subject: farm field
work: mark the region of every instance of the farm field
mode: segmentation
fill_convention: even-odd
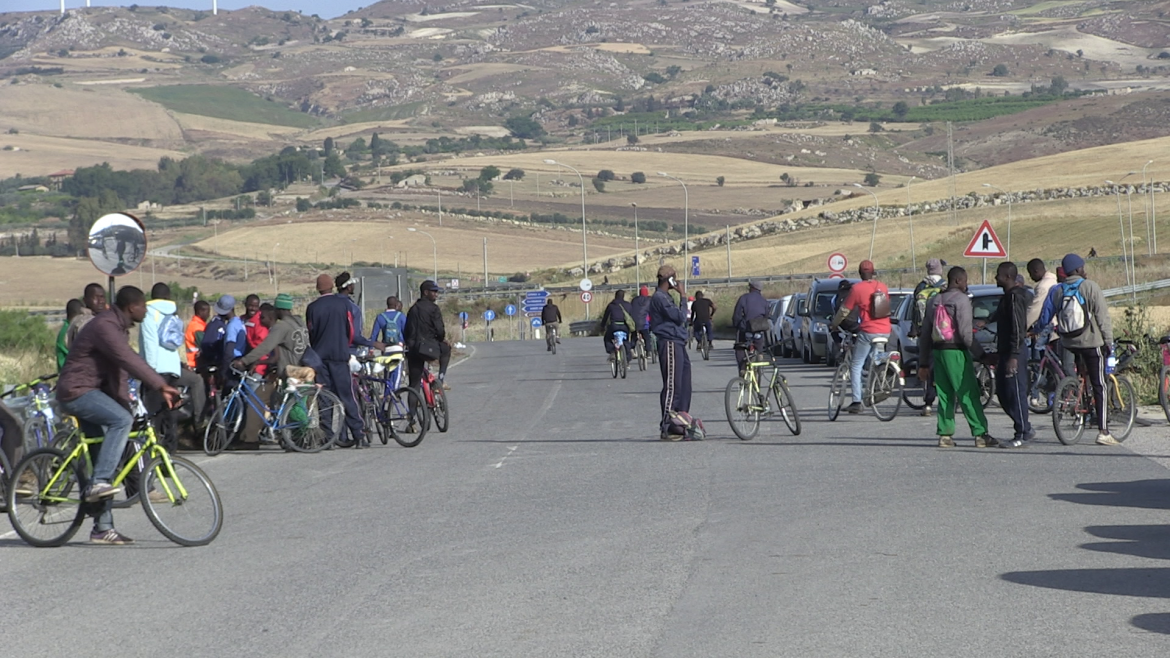
[[[58,170],[95,165],[107,162],[117,169],[156,168],[161,157],[181,159],[187,155],[176,150],[129,145],[92,140],[42,136],[29,133],[0,135],[0,148],[11,146],[21,150],[0,150],[0,177],[6,178],[19,174],[27,176],[41,176]]]
[[[131,90],[144,98],[158,103],[174,111],[236,121],[308,128],[318,126],[319,122],[309,115],[289,109],[284,104],[268,101],[244,90],[232,87],[208,85],[172,85]]]
[[[0,96],[0,126],[5,131],[14,129],[21,133],[99,140],[146,140],[180,147],[184,145],[182,131],[174,119],[160,106],[116,89],[64,87],[59,88],[48,85],[6,85]]]

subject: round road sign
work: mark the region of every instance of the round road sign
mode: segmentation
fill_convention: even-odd
[[[515,315],[517,310],[515,305],[509,304],[505,307],[505,314],[509,316]]]
[[[495,319],[496,315],[493,309],[486,309],[483,314],[484,319],[489,322]]]
[[[830,255],[827,262],[830,272],[843,272],[846,268],[848,264],[848,260],[844,254],[838,252]]]
[[[593,284],[589,278],[585,278],[580,281],[579,286],[581,291],[586,292],[591,291]]]
[[[834,272],[830,274],[829,278],[832,279],[843,279],[844,275],[840,272]]]
[[[542,320],[538,317],[531,318],[530,324],[534,328],[538,328],[542,326]]]
[[[580,298],[582,302],[587,304],[591,302],[592,298],[592,293],[588,291],[581,291]]]

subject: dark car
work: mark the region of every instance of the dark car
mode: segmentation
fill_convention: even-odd
[[[801,355],[802,347],[799,341],[800,325],[805,306],[806,293],[796,293],[789,302],[776,327],[777,338],[781,346],[782,356],[789,358]]]
[[[828,351],[829,335],[828,327],[832,319],[836,298],[840,284],[844,279],[828,278],[826,279],[814,279],[809,288],[806,299],[806,306],[800,326],[801,359],[807,363],[818,363],[826,357]],[[852,283],[856,283],[861,279],[846,279]]]

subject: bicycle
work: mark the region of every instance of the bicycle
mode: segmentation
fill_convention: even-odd
[[[1057,346],[1057,342],[1049,340],[1050,332],[1046,332],[1033,338],[1033,346],[1036,342],[1043,341],[1043,346],[1040,350],[1040,359],[1031,359],[1028,365],[1030,385],[1028,393],[1028,401],[1029,410],[1034,413],[1049,413],[1052,409],[1057,387],[1062,380],[1067,376]]]
[[[423,363],[423,375],[420,381],[420,386],[422,390],[422,399],[426,404],[428,412],[423,420],[428,426],[432,419],[440,433],[446,433],[449,428],[449,411],[446,394],[443,385],[431,371],[428,362]]]
[[[117,473],[111,484],[116,487],[122,485],[134,473],[138,473],[137,493],[121,506],[140,502],[149,521],[172,542],[187,546],[206,545],[215,539],[222,527],[223,517],[222,503],[214,484],[200,468],[185,458],[172,455],[158,443],[154,425],[139,402],[131,440],[144,439]],[[52,448],[39,449],[26,455],[13,470],[11,487],[6,492],[7,513],[14,530],[28,543],[36,547],[53,547],[62,545],[73,537],[81,526],[86,515],[93,514],[101,503],[84,503],[82,494],[88,486],[92,467],[90,446],[101,443],[104,437],[92,437],[81,435],[68,453]],[[136,468],[144,461],[145,465],[139,472]]]
[[[67,435],[75,433],[77,429],[68,416],[59,418],[51,392],[50,382],[59,376],[55,373],[38,377],[32,381],[18,386],[0,395],[0,399],[12,397],[18,399],[10,403],[10,409],[26,409],[23,436],[24,451],[29,451],[52,446],[58,435],[63,433]]]
[[[239,436],[244,426],[248,408],[252,409],[263,421],[260,437],[261,443],[276,443],[279,439],[287,449],[297,452],[315,453],[330,447],[336,442],[344,427],[344,412],[341,402],[336,395],[313,383],[287,383],[279,405],[275,410],[262,400],[255,389],[263,382],[261,377],[232,368],[231,371],[240,381],[228,394],[220,396],[205,430],[203,444],[204,452],[210,456],[219,455]]]
[[[1159,343],[1162,355],[1162,365],[1159,372],[1159,387],[1158,394],[1159,402],[1169,423],[1170,421],[1170,336],[1160,338]]]
[[[420,393],[413,389],[400,385],[405,356],[400,347],[391,345],[380,355],[372,355],[367,351],[358,359],[362,364],[362,371],[354,379],[367,432],[376,432],[384,446],[392,438],[400,445],[408,448],[417,446],[425,438],[429,425],[427,408]]]
[[[794,436],[801,433],[801,423],[798,410],[788,387],[786,379],[780,371],[773,352],[765,359],[762,352],[757,352],[752,341],[735,345],[736,349],[746,349],[748,353],[743,376],[731,379],[725,390],[725,409],[729,423],[737,437],[745,441],[752,440],[758,433],[761,421],[778,413]],[[761,386],[761,370],[771,367],[771,375],[766,386]]]
[[[635,334],[634,346],[632,350],[632,359],[637,362],[640,371],[645,371],[647,368],[647,351],[644,339],[640,332]]]
[[[625,342],[627,338],[627,333],[623,331],[615,331],[612,341],[615,349],[610,365],[613,378],[618,378],[619,376],[624,379],[627,375],[628,365],[626,361],[625,350]]]
[[[1092,387],[1087,382],[1082,363],[1078,363],[1078,374],[1063,379],[1057,388],[1053,409],[1053,426],[1059,440],[1063,445],[1072,445],[1078,442],[1083,435],[1086,426],[1094,422],[1095,410]],[[1112,370],[1106,369],[1105,394],[1107,400],[1106,425],[1109,432],[1120,443],[1129,437],[1136,419],[1137,399],[1132,383],[1124,375],[1118,376],[1117,372],[1126,369],[1139,347],[1131,340],[1118,340],[1117,345],[1123,349],[1116,365]]]
[[[888,342],[888,337],[876,336],[871,341],[872,348],[863,367],[863,382],[862,405],[873,409],[876,417],[883,422],[888,422],[896,416],[902,403],[901,389],[904,385],[904,377],[900,366],[901,356],[899,352],[886,352],[882,349]],[[848,334],[842,342],[842,347],[839,353],[839,363],[831,383],[828,404],[829,421],[836,421],[847,397],[851,397],[851,369],[854,334]]]
[[[555,355],[557,351],[557,337],[558,330],[556,324],[546,325],[546,340],[547,350],[553,355]]]
[[[710,357],[711,341],[705,326],[696,327],[695,331],[698,350],[701,355],[703,360],[709,360]]]

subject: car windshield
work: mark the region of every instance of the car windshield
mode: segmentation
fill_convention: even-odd
[[[815,300],[815,304],[809,315],[819,318],[832,318],[834,302],[837,294],[836,290],[829,292],[821,292],[816,295]]]
[[[977,328],[988,322],[999,306],[1002,296],[999,295],[983,296],[972,298],[972,318],[974,323]]]

